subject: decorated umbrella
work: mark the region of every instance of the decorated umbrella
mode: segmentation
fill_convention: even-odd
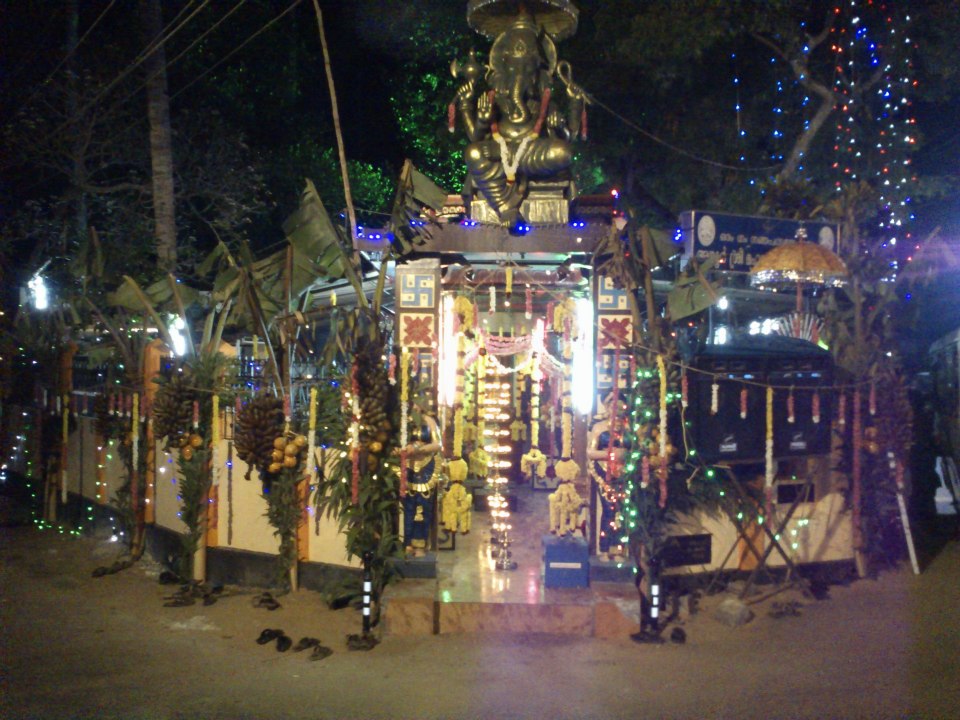
[[[806,230],[802,227],[797,230],[795,241],[786,243],[777,247],[763,255],[751,271],[751,284],[757,286],[773,286],[796,283],[797,293],[797,312],[802,312],[802,289],[804,284],[813,284],[834,287],[844,284],[849,273],[845,264],[837,255],[827,248],[815,243],[806,242]]]
[[[570,37],[576,32],[578,21],[578,10],[570,0],[468,0],[467,21],[471,28],[490,38],[495,38],[507,29],[523,11],[531,14],[538,27],[557,41]]]

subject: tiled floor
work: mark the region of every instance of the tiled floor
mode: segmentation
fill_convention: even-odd
[[[527,485],[510,489],[517,497],[517,509],[511,516],[510,559],[517,564],[515,570],[501,570],[496,568],[496,559],[499,548],[490,542],[490,520],[486,512],[474,511],[472,532],[467,535],[457,535],[456,550],[437,552],[437,568],[438,598],[443,602],[470,602],[538,604],[588,604],[592,601],[597,589],[581,588],[545,588],[543,582],[542,553],[542,538],[548,531],[548,491],[534,490]],[[634,593],[632,586],[628,586],[629,593]]]
[[[456,537],[456,550],[436,552],[437,574],[436,579],[408,580],[391,585],[388,590],[387,623],[390,632],[397,635],[460,632],[536,632],[611,637],[625,635],[636,630],[637,594],[631,582],[592,582],[589,588],[544,588],[542,567],[543,537],[548,531],[548,492],[519,486],[511,491],[517,495],[517,510],[512,514],[511,560],[517,564],[514,570],[501,570],[496,567],[498,547],[490,542],[490,519],[485,511],[474,510],[472,532]]]

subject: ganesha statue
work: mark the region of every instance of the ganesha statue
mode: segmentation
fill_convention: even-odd
[[[483,198],[503,225],[513,227],[522,222],[521,207],[527,194],[530,180],[545,180],[562,177],[571,164],[573,153],[571,143],[585,126],[582,120],[587,96],[573,81],[569,64],[558,60],[553,38],[539,18],[528,10],[529,3],[517,5],[517,14],[506,19],[499,18],[485,73],[474,56],[462,65],[453,64],[452,71],[463,79],[451,104],[451,121],[458,116],[470,141],[465,150],[469,190]],[[557,95],[566,97],[565,111],[560,108]],[[483,32],[492,26],[474,25]],[[554,79],[563,92],[554,92]],[[497,4],[489,1],[484,7]]]

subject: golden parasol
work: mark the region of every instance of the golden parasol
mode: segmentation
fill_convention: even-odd
[[[507,29],[523,13],[530,13],[538,27],[557,41],[570,37],[576,32],[579,12],[570,0],[468,0],[467,19],[470,28],[490,38],[495,38]]]
[[[796,234],[796,240],[781,245],[764,254],[751,270],[751,284],[755,286],[775,286],[790,283],[797,283],[797,312],[802,310],[802,288],[804,284],[814,284],[833,287],[841,286],[846,282],[849,272],[843,260],[827,248],[816,243],[805,242],[806,230],[800,227]]]

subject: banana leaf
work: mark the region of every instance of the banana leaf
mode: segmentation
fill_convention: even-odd
[[[121,307],[136,312],[144,311],[144,305],[134,286],[126,282],[118,287],[115,291],[107,294],[107,305],[115,307]],[[143,294],[154,308],[163,309],[172,308],[173,294],[170,286],[166,278],[163,278],[141,290]],[[177,284],[178,292],[185,307],[189,307],[199,300],[200,292],[186,285],[181,282]]]
[[[391,214],[390,224],[394,239],[394,245],[401,255],[412,251],[414,246],[424,244],[425,236],[429,236],[432,230],[430,226],[421,223],[421,208],[425,205],[439,212],[445,204],[447,193],[426,176],[417,170],[410,161],[406,160],[401,172]]]
[[[354,259],[352,247],[346,247],[339,231],[333,224],[312,182],[308,179],[301,195],[299,208],[287,218],[283,225],[283,231],[297,254],[311,264],[314,277],[321,274],[332,280],[345,278],[354,289],[361,305],[366,306],[361,277]],[[295,260],[294,277],[298,279],[298,273],[307,271],[302,260]]]

